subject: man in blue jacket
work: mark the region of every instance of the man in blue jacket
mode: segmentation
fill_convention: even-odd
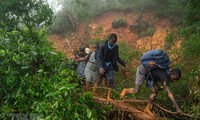
[[[122,66],[123,64],[123,69],[127,68],[125,63],[119,56],[119,52],[118,50],[119,48],[116,42],[117,42],[117,35],[115,33],[111,33],[109,37],[109,41],[108,39],[104,44],[100,45],[97,54],[97,60],[99,71],[99,75],[100,75],[97,79],[94,85],[93,93],[95,96],[96,92],[96,89],[98,84],[100,83],[102,76],[105,76],[108,81],[108,90],[107,99],[109,100],[113,100],[110,97],[111,93],[111,89],[114,88],[114,71],[118,72],[119,69],[117,63],[118,61]]]

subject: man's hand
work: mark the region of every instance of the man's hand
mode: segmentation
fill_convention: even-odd
[[[103,75],[105,72],[105,71],[103,68],[99,68],[99,73]]]
[[[156,63],[152,61],[150,61],[149,64],[150,67],[154,66]]]
[[[130,79],[131,78],[131,74],[129,70],[125,65],[123,68],[122,66],[122,70],[124,75],[126,79]]]

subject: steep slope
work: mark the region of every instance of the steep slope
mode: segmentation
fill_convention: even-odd
[[[122,11],[111,11],[109,12],[103,13],[98,16],[92,20],[88,22],[83,23],[79,23],[78,27],[77,32],[73,33],[68,37],[59,36],[54,34],[49,36],[49,39],[55,43],[55,48],[64,52],[67,56],[71,56],[72,55],[70,50],[70,46],[73,49],[77,49],[81,45],[87,46],[89,40],[96,39],[96,38],[105,39],[109,34],[113,32],[117,34],[118,36],[118,40],[119,42],[123,41],[134,49],[140,49],[144,50],[144,52],[148,50],[158,48],[162,48],[165,38],[167,34],[167,30],[169,29],[171,24],[169,20],[165,19],[158,19],[154,18],[154,16],[150,14],[143,14],[142,16],[142,20],[150,23],[154,25],[155,29],[155,33],[151,38],[150,36],[139,38],[137,34],[130,31],[130,27],[129,26],[132,25],[136,24],[139,15],[137,13],[129,12],[126,13]],[[128,26],[129,27],[123,28],[112,29],[112,24],[113,20],[116,20],[121,18],[126,19],[128,23]]]

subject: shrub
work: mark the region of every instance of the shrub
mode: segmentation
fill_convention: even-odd
[[[149,36],[153,36],[153,35],[155,31],[155,30],[154,26],[147,22],[143,21],[139,21],[137,22],[139,23],[130,25],[130,31],[135,33],[139,34],[140,37]]]
[[[25,30],[20,32],[16,31],[10,32],[0,36],[0,61],[1,59],[0,66],[1,66],[0,73],[0,107],[1,119],[7,119],[12,113],[19,114],[25,114],[30,115],[34,113],[35,114],[41,115],[42,118],[51,119],[67,119],[65,118],[74,119],[94,119],[100,118],[101,114],[97,113],[96,108],[99,108],[100,106],[92,101],[92,96],[88,94],[84,94],[81,88],[76,84],[79,79],[75,70],[73,67],[73,61],[66,59],[62,53],[53,52],[54,49],[47,39],[44,31],[32,31],[32,34],[28,33],[30,32]]]
[[[123,18],[119,18],[121,19],[115,20],[112,22],[112,28],[114,28],[127,27],[128,25],[127,20]]]

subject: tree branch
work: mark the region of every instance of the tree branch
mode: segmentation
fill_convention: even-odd
[[[165,112],[175,115],[179,114],[177,112],[173,112],[166,109],[154,103],[153,104],[153,105]],[[182,115],[192,118],[200,119],[200,117],[196,117],[192,115],[186,113],[182,113],[179,115]]]
[[[106,104],[113,104],[115,108],[116,108],[122,111],[130,112],[135,118],[135,119],[146,120],[153,120],[157,118],[159,117],[153,116],[152,116],[146,113],[131,106],[130,105],[130,104],[121,103],[119,104],[120,103],[115,101],[117,100],[109,100],[102,98],[97,97],[93,97],[93,98],[97,103]]]

